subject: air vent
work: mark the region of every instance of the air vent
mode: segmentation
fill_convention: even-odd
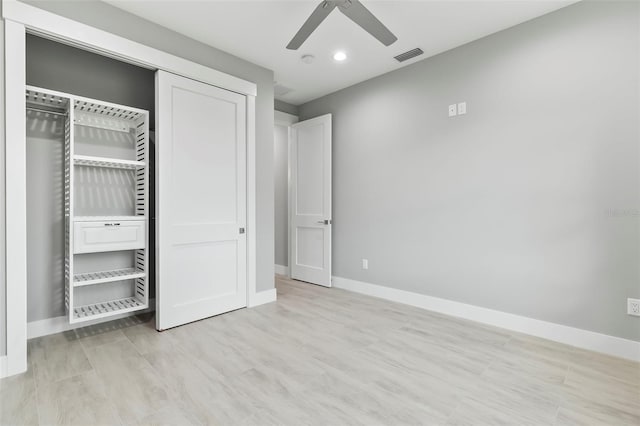
[[[293,89],[276,83],[274,86],[274,96],[276,97],[283,96],[293,91]]]
[[[403,62],[418,56],[424,53],[422,49],[418,48],[416,48],[411,50],[404,53],[398,55],[394,57],[398,62]]]

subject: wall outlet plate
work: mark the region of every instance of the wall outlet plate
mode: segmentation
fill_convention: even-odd
[[[362,269],[366,270],[367,268],[368,270],[368,259],[362,259]]]
[[[457,114],[457,104],[450,104],[448,108],[448,113],[449,117],[456,116]]]
[[[640,316],[640,299],[627,298],[627,314],[629,315],[636,316]]]
[[[467,107],[466,102],[462,102],[457,104],[457,109],[458,115],[462,115],[467,113]]]

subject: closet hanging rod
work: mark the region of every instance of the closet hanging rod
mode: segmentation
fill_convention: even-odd
[[[43,109],[27,106],[26,109],[28,110],[45,113],[56,115],[65,116],[69,115],[67,113],[51,111],[49,110]]]

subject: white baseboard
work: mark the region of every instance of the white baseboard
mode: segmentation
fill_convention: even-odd
[[[30,339],[63,332],[88,326],[124,318],[150,312],[155,310],[155,299],[149,299],[149,308],[144,310],[116,315],[111,317],[103,318],[92,321],[83,322],[78,324],[70,324],[67,316],[63,316],[35,321],[29,322],[27,325],[27,338]]]
[[[289,274],[289,268],[290,267],[277,264],[275,264],[275,272],[276,274],[288,276]]]
[[[640,342],[630,340],[526,317],[454,301],[363,282],[334,276],[333,281],[334,287],[417,307],[498,327],[531,335],[586,349],[636,361],[640,361]]]
[[[4,356],[0,356],[0,378],[3,378],[8,376],[7,356],[3,355]]]
[[[256,293],[250,298],[249,307],[255,307],[264,304],[274,302],[277,300],[277,296],[276,289],[274,288],[272,289]]]

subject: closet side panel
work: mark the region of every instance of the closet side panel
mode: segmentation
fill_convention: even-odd
[[[6,242],[5,235],[5,159],[4,155],[5,151],[5,136],[4,113],[0,113],[0,272],[0,311],[0,356],[6,355],[6,302],[5,298],[6,294],[5,267],[5,246]],[[5,83],[4,80],[5,73],[4,66],[4,21],[0,18],[0,101],[1,109],[4,110],[5,99],[4,88]],[[2,3],[0,0],[0,16],[2,11]]]

